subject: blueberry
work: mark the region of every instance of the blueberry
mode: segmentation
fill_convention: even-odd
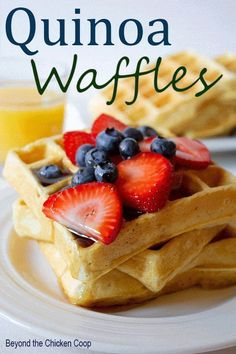
[[[91,182],[95,181],[94,170],[95,169],[88,168],[84,167],[86,168],[80,168],[74,175],[72,179],[71,184],[73,187],[77,185]]]
[[[123,132],[124,135],[127,139],[127,137],[132,138],[139,142],[143,140],[143,135],[138,129],[131,127],[126,128]]]
[[[60,166],[54,165],[49,165],[41,168],[38,173],[40,177],[42,177],[48,179],[52,179],[59,178],[63,176],[63,173],[59,167]]]
[[[120,142],[122,141],[124,137],[122,133],[119,131],[113,128],[107,128],[106,130],[101,132],[97,137],[96,139],[96,143],[97,147],[106,151],[109,153],[114,154],[118,153],[119,147]]]
[[[151,137],[158,136],[158,134],[156,130],[151,127],[147,126],[141,126],[137,128],[141,133],[142,133],[143,137]]]
[[[91,149],[95,147],[91,144],[86,144],[82,145],[77,149],[76,154],[76,164],[82,167],[84,167],[86,166],[85,161],[85,156],[87,152],[91,150]]]
[[[99,164],[103,162],[107,162],[108,160],[108,156],[107,152],[101,149],[97,148],[93,148],[86,153],[85,158],[85,163],[87,167],[94,167]]]
[[[175,157],[176,149],[176,145],[173,141],[165,139],[155,138],[151,145],[151,151],[162,155],[167,158],[172,158],[174,155]]]
[[[43,167],[39,170],[35,170],[35,172],[40,181],[43,186],[47,186],[58,182],[60,180],[68,175],[70,173],[63,173],[63,171],[56,165],[48,165]]]
[[[132,138],[125,138],[120,144],[119,148],[120,154],[123,159],[128,159],[134,156],[140,152],[139,146],[137,142],[137,141]]]
[[[117,168],[115,164],[111,162],[104,162],[106,163],[101,163],[95,167],[95,176],[97,181],[100,182],[105,182],[110,183],[114,182],[117,178],[118,176],[118,172]]]

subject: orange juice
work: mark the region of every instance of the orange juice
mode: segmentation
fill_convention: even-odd
[[[64,116],[64,100],[62,95],[60,95],[53,91],[46,92],[41,97],[35,89],[30,87],[9,87],[0,88],[0,163],[4,160],[8,151],[13,148],[21,147],[40,138],[58,134],[62,132]]]

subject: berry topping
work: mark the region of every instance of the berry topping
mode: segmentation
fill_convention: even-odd
[[[206,146],[202,143],[200,141],[194,140],[184,137],[179,137],[175,138],[172,138],[172,139],[176,145],[177,149],[176,154],[175,161],[177,165],[189,168],[196,169],[203,169],[207,168],[210,163],[211,159],[210,153]]]
[[[111,162],[103,162],[105,163],[100,163],[100,164],[96,166],[94,173],[95,173],[96,180],[99,182],[106,182],[110,183],[114,182],[117,178],[118,176],[118,172],[117,168],[115,164]]]
[[[136,155],[140,152],[139,146],[137,142],[137,141],[132,138],[125,138],[120,144],[119,148],[120,154],[123,159],[128,159]]]
[[[163,139],[155,138],[151,144],[151,151],[162,155],[167,158],[171,158],[175,156],[176,150],[176,146],[174,142],[166,139]]]
[[[83,184],[67,189],[49,197],[49,199],[44,203],[43,210],[44,214],[50,218],[60,223],[70,229],[80,234],[102,242],[105,244],[110,244],[117,236],[120,230],[122,222],[122,206],[117,192],[115,186],[110,184],[93,182],[94,183]]]
[[[132,138],[139,142],[143,140],[143,135],[138,129],[131,127],[126,128],[123,132],[123,134],[126,138],[129,137],[127,138]]]
[[[63,173],[59,167],[60,166],[54,165],[49,165],[41,168],[38,173],[40,177],[43,177],[47,179],[54,179],[59,178],[63,176]]]
[[[94,167],[99,164],[108,161],[108,156],[107,152],[101,149],[97,148],[93,148],[86,153],[85,158],[85,162],[87,167]]]
[[[150,152],[151,147],[151,143],[155,140],[153,139],[156,139],[156,137],[148,137],[150,138],[145,138],[144,140],[139,143],[139,147],[141,152]]]
[[[103,131],[107,128],[112,128],[116,129],[120,131],[123,131],[127,126],[118,120],[106,114],[101,114],[94,122],[92,128],[92,134],[96,139],[96,137],[99,133]]]
[[[93,168],[89,168],[85,167],[86,168],[80,168],[74,175],[71,182],[72,186],[76,186],[77,185],[91,182],[95,181],[94,170]]]
[[[149,137],[158,136],[158,134],[156,130],[151,127],[147,126],[141,126],[137,128],[141,133],[142,133],[143,137]]]
[[[94,139],[91,134],[85,132],[77,131],[72,131],[64,134],[64,146],[66,154],[73,164],[76,164],[76,153],[79,147],[84,144],[94,144]]]
[[[122,162],[118,166],[118,178],[116,183],[118,190],[125,205],[129,207],[133,208],[142,212],[154,212],[163,207],[168,199],[172,184],[173,168],[171,163],[166,158],[159,154],[150,152],[146,153],[140,153],[133,158]]]
[[[121,154],[116,154],[118,155],[114,155],[110,157],[111,162],[112,162],[116,165],[117,165],[124,160],[122,158],[120,155]]]
[[[39,180],[43,186],[47,186],[56,183],[62,179],[69,175],[69,173],[65,173],[61,170],[59,166],[55,165],[50,165],[42,167],[40,170],[35,170],[35,174],[36,174]]]
[[[84,167],[86,166],[85,161],[85,157],[86,153],[92,149],[93,147],[94,149],[94,145],[90,144],[85,144],[81,145],[77,150],[76,153],[76,164],[82,167]]]
[[[119,145],[120,143],[123,139],[124,138],[121,132],[113,128],[107,128],[106,130],[101,132],[96,138],[96,143],[97,147],[106,151],[109,153],[114,154],[118,153],[119,149]]]

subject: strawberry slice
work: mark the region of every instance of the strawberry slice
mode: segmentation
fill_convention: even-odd
[[[53,209],[52,208],[54,203],[61,191],[58,192],[53,194],[46,200],[46,201],[43,206],[44,210],[44,214],[49,218],[53,219],[54,215],[53,213]]]
[[[180,166],[195,169],[203,169],[207,168],[211,161],[211,158],[210,153],[206,146],[204,144],[197,140],[193,140],[185,137],[177,137],[172,139],[175,143],[177,148],[175,160],[176,164]]]
[[[101,132],[107,128],[114,128],[120,131],[123,131],[126,127],[127,129],[127,125],[126,125],[120,121],[106,114],[101,114],[94,122],[92,128],[92,134],[94,138]]]
[[[63,137],[64,137],[64,146],[67,157],[70,159],[73,164],[77,164],[75,158],[76,152],[79,147],[84,144],[95,144],[95,141],[91,134],[85,132],[79,131],[69,131],[71,132],[66,132]]]
[[[51,196],[49,198],[43,205],[43,211],[46,216],[58,222],[68,228],[82,235],[84,235],[94,240],[98,240],[106,244],[110,244],[117,236],[120,230],[122,222],[122,207],[120,199],[115,186],[107,183],[103,183],[91,182],[93,183],[82,184],[75,187],[66,189]]]
[[[125,205],[142,212],[154,212],[163,207],[168,199],[172,184],[173,167],[169,161],[165,158],[162,155],[150,152],[140,153],[131,159],[123,161],[117,166],[119,174],[118,179],[116,183],[118,190]]]
[[[151,142],[152,144],[153,140],[157,138],[156,136],[152,137],[149,137],[145,139],[140,142],[139,143],[139,147],[141,152],[150,152]]]

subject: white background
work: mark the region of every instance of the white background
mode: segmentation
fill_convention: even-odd
[[[5,34],[5,22],[7,15],[13,8],[21,6],[28,7],[35,15],[37,26],[35,38],[29,46],[33,49],[38,49],[39,53],[33,58],[39,61],[43,58],[45,60],[59,60],[70,65],[74,53],[79,55],[79,63],[76,76],[80,76],[85,69],[96,68],[102,81],[111,76],[114,72],[117,61],[121,56],[126,55],[130,57],[132,62],[131,66],[134,66],[138,58],[144,55],[154,58],[176,51],[191,49],[201,54],[213,57],[226,52],[236,53],[236,42],[235,38],[236,28],[236,0],[166,0],[162,1],[156,0],[79,0],[0,0],[0,57],[8,56],[30,60],[19,48],[9,43]],[[49,18],[51,38],[56,39],[58,33],[56,19],[63,17],[66,21],[66,40],[71,44],[74,40],[73,23],[71,18],[81,18],[81,29],[83,46],[75,47],[70,45],[60,48],[59,46],[49,47],[43,43],[43,36],[41,18]],[[87,46],[89,34],[88,18],[108,18],[112,24],[112,36],[115,46]],[[142,43],[136,46],[128,47],[119,42],[118,33],[119,23],[128,18],[137,18],[143,23],[144,35]],[[161,46],[154,47],[150,46],[146,39],[150,31],[148,22],[156,18],[165,18],[169,24],[169,39],[171,46]],[[26,330],[0,319],[1,338],[28,339],[30,335]],[[88,99],[94,92],[90,91],[84,94],[78,95],[73,88],[77,106],[83,119],[89,119],[87,108]],[[26,17],[21,14],[14,23],[14,29],[18,40],[25,38],[28,27]],[[230,155],[215,156],[217,160],[225,164],[230,169],[235,161],[235,152]],[[5,342],[1,341],[1,352],[9,353],[12,351],[3,348]],[[74,15],[74,8],[81,8],[81,15]],[[18,353],[33,352],[32,348],[30,351],[23,350],[13,351]],[[222,353],[235,353],[236,349],[219,352]],[[132,28],[129,28],[129,39],[134,35]],[[102,32],[99,32],[98,42],[102,43]],[[62,353],[60,350],[48,350],[43,352],[51,352]],[[72,351],[64,349],[63,353]],[[73,351],[79,353],[78,349]]]

